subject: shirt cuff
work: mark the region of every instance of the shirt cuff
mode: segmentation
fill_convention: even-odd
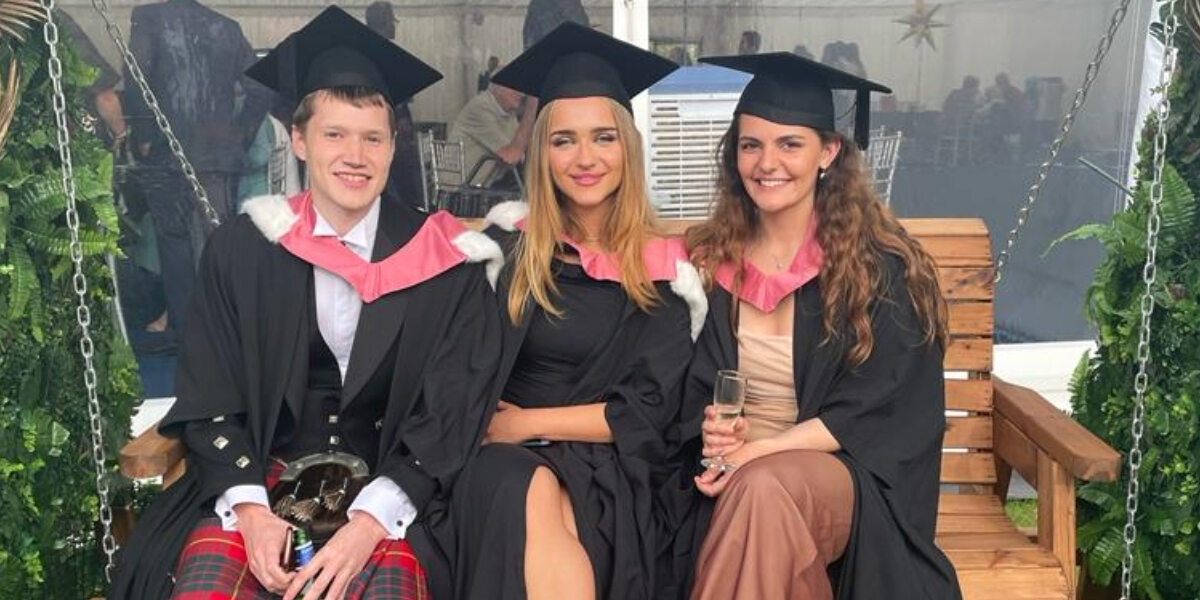
[[[408,528],[414,522],[418,511],[407,494],[390,477],[380,475],[360,491],[348,510],[348,516],[357,511],[365,512],[381,524],[388,531],[388,539],[393,540],[404,539]]]
[[[256,485],[237,485],[230,488],[217,499],[214,505],[214,511],[220,520],[225,531],[235,531],[238,518],[233,508],[239,504],[247,503],[261,505],[269,508],[269,501],[266,486]]]

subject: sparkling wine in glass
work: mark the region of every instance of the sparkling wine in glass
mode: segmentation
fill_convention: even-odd
[[[747,379],[742,374],[735,370],[718,370],[715,380],[713,391],[713,405],[716,410],[717,418],[722,421],[731,421],[742,415],[746,395]],[[701,465],[710,469],[727,470],[733,466],[728,464],[722,456],[701,459]]]

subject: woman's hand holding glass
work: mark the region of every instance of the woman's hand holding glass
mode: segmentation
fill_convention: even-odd
[[[745,425],[742,413],[746,395],[747,379],[736,370],[719,370],[714,381],[713,398],[712,405],[705,409],[705,420],[702,426],[702,433],[704,446],[702,464],[706,469],[724,471],[736,468],[736,464],[731,466],[725,461],[725,457],[740,448],[745,440]],[[735,423],[741,422],[740,430]]]
[[[750,447],[746,440],[747,425],[744,418],[721,419],[715,406],[710,406],[705,409],[705,419],[702,424],[703,456],[702,464],[707,468],[693,480],[700,492],[711,497],[719,496],[729,482],[733,472]]]
[[[738,450],[746,443],[746,435],[747,425],[745,419],[741,416],[731,419],[720,415],[716,406],[707,406],[705,410],[705,419],[702,424],[702,435],[703,447],[702,454],[705,459],[724,459]],[[708,468],[719,470],[732,470],[736,465],[720,460],[709,460],[701,462]]]

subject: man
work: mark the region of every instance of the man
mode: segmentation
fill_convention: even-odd
[[[968,126],[982,105],[982,99],[980,91],[980,80],[972,75],[968,75],[963,78],[961,87],[950,92],[943,103],[942,124],[944,135],[959,137],[965,137]]]
[[[208,195],[210,202],[222,221],[235,216],[236,186],[244,167],[244,153],[267,110],[270,93],[244,77],[242,72],[255,57],[237,22],[207,8],[195,0],[169,0],[133,8],[129,46]],[[157,235],[167,308],[167,327],[177,335],[182,330],[184,314],[192,291],[196,263],[207,231],[206,220],[198,209],[195,196],[165,138],[160,131],[131,74],[125,72],[127,112],[133,124],[133,148],[140,164],[136,177],[148,202]],[[240,112],[234,109],[237,93],[245,94]]]
[[[564,22],[574,22],[586,26],[590,26],[589,17],[580,0],[530,0],[525,13],[522,32],[524,49],[528,49]]]
[[[948,116],[960,117],[968,117],[978,110],[981,105],[980,80],[972,75],[968,75],[963,78],[961,87],[950,92],[943,103],[943,112]]]
[[[448,139],[463,141],[465,177],[486,157],[493,156],[508,165],[515,165],[520,162],[524,153],[524,140],[517,138],[520,111],[525,101],[525,94],[493,82],[482,92],[469,101],[457,115],[448,133]],[[474,181],[464,182],[488,187],[505,172],[495,163],[485,166],[477,173]]]
[[[215,231],[201,263],[200,280],[181,354],[176,403],[159,427],[165,435],[182,437],[188,449],[186,474],[145,511],[121,562],[110,599],[207,598],[428,598],[428,585],[448,585],[443,560],[454,553],[433,543],[430,531],[446,523],[445,496],[464,461],[477,447],[494,404],[499,322],[487,280],[499,272],[500,247],[443,212],[427,217],[406,206],[380,200],[394,148],[394,98],[411,96],[442,76],[336,7],[329,7],[247,72],[284,96],[300,98],[293,120],[293,148],[307,164],[312,189],[290,199],[267,197],[247,201],[246,213]],[[323,544],[305,567],[292,571],[287,544],[295,527],[303,527]]]
[[[98,71],[96,80],[84,90],[87,101],[85,105],[91,115],[104,123],[106,129],[95,132],[117,150],[123,144],[127,131],[120,98],[115,88],[121,78],[102,56],[90,38],[68,12],[61,9],[54,14],[57,24],[64,30],[82,61]]]
[[[760,33],[755,30],[746,30],[741,33],[737,55],[752,55],[760,53],[762,39]]]

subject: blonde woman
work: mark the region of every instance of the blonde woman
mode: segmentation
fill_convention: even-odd
[[[691,356],[693,337],[706,309],[702,287],[679,239],[666,240],[657,230],[647,195],[640,138],[630,113],[629,98],[672,71],[675,64],[585,27],[566,23],[497,74],[493,81],[539,97],[540,105],[528,153],[527,203],[504,204],[490,211],[491,231],[510,252],[499,290],[500,306],[507,328],[499,378],[503,387],[482,450],[456,486],[454,517],[458,532],[455,598],[613,599],[652,599],[655,555],[664,539],[652,494],[669,469],[667,432],[677,414],[683,376]]]

